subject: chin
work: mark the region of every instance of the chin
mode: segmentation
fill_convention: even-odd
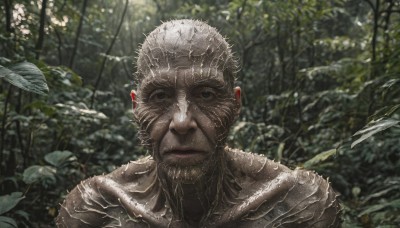
[[[213,168],[215,165],[214,159],[208,159],[197,164],[187,165],[179,165],[179,163],[174,163],[174,164],[163,162],[159,163],[158,166],[159,170],[169,181],[174,182],[178,184],[193,184],[203,179],[207,174],[211,173]]]
[[[204,177],[207,170],[204,169],[203,165],[196,165],[192,166],[170,166],[166,168],[168,169],[164,171],[169,179],[174,182],[178,183],[187,184],[191,184],[195,183],[200,180]]]
[[[218,163],[220,159],[220,155],[217,153],[213,153],[209,156],[205,157],[197,157],[190,159],[177,159],[165,158],[161,161],[157,159],[156,160],[158,164],[159,173],[171,182],[178,184],[194,184],[205,179],[205,177],[208,177],[214,173],[217,173],[216,169],[219,167]]]

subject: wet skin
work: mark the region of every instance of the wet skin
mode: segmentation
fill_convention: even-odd
[[[224,190],[221,192],[227,200],[219,205],[203,223],[191,223],[174,219],[175,215],[165,197],[162,184],[158,181],[157,172],[157,164],[150,156],[130,163],[121,167],[107,175],[101,175],[85,180],[69,193],[61,208],[57,221],[57,227],[128,227],[132,228],[143,227],[240,227],[244,228],[279,227],[289,228],[308,227],[320,228],[339,227],[339,206],[336,198],[337,196],[327,182],[321,177],[312,172],[297,169],[293,171],[264,157],[254,154],[226,148],[224,152],[226,162],[225,177],[226,183],[217,187]],[[198,205],[192,204],[188,209],[201,210]],[[206,185],[211,188],[216,186],[212,184]],[[234,186],[239,184],[239,188]]]
[[[159,148],[154,148],[159,154],[162,161],[183,166],[197,164],[210,157],[215,150],[215,130],[211,121],[204,113],[200,111],[196,103],[201,102],[211,105],[215,97],[216,89],[209,86],[209,84],[197,85],[189,77],[189,69],[180,69],[175,71],[164,71],[165,73],[156,78],[149,78],[152,81],[163,79],[167,82],[168,86],[161,88],[156,88],[151,92],[149,96],[144,98],[152,105],[161,106],[167,106],[167,112],[155,121],[154,126],[150,131],[150,136]],[[188,86],[184,85],[188,82]]]
[[[57,226],[62,227],[235,227],[314,227],[318,228],[339,227],[339,207],[337,195],[327,181],[313,172],[300,169],[292,170],[262,156],[225,147],[225,140],[229,130],[240,111],[240,87],[233,88],[233,76],[235,69],[230,48],[224,38],[213,28],[202,22],[189,20],[179,20],[164,23],[151,33],[146,39],[141,49],[138,60],[138,92],[132,92],[135,119],[138,124],[142,142],[150,151],[151,155],[125,165],[106,175],[95,176],[84,181],[71,191],[62,205],[57,220]]]
[[[214,196],[200,196],[196,193],[200,188],[195,182],[212,170],[218,147],[217,135],[222,133],[217,131],[218,124],[211,119],[203,109],[214,106],[226,99],[226,93],[233,97],[236,93],[234,100],[240,108],[240,88],[236,87],[233,91],[229,91],[224,80],[223,73],[217,69],[202,68],[201,66],[193,66],[189,59],[183,59],[173,66],[173,70],[165,68],[157,70],[158,74],[154,76],[148,76],[143,81],[138,94],[141,99],[138,108],[146,108],[146,106],[157,107],[156,113],[161,113],[152,124],[149,131],[153,144],[153,151],[156,161],[177,167],[168,178],[184,182],[182,186],[184,192],[183,205],[185,209],[185,216],[198,220],[204,215],[204,206],[201,201],[206,197]],[[167,169],[161,171],[166,172],[171,171]],[[191,66],[190,68],[183,66]]]
[[[211,70],[212,74],[206,75],[199,75],[209,70],[198,66],[189,68],[179,68],[175,70],[160,69],[161,74],[154,77],[150,76],[146,77],[139,91],[139,96],[142,100],[141,105],[145,106],[149,105],[163,110],[161,115],[154,122],[150,130],[150,137],[154,144],[154,152],[158,154],[160,161],[183,166],[198,164],[209,158],[215,153],[217,145],[217,135],[216,124],[207,116],[202,107],[209,107],[215,105],[222,99],[220,94],[227,93],[222,72],[218,70]],[[181,61],[182,66],[191,66],[188,59],[187,62]],[[236,97],[236,102],[240,103],[240,97]],[[241,89],[237,87],[233,90],[237,91]]]

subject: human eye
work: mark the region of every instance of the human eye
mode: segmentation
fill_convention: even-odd
[[[156,89],[150,94],[149,99],[150,102],[154,102],[158,103],[165,102],[170,100],[172,96],[170,92],[164,89]]]
[[[210,87],[202,87],[198,89],[197,90],[195,96],[196,98],[201,100],[202,101],[207,102],[215,100],[217,94],[216,90]]]

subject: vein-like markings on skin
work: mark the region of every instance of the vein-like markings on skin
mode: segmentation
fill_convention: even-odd
[[[233,85],[233,80],[238,68],[237,62],[232,53],[229,45],[217,30],[199,21],[185,20],[181,20],[178,25],[168,22],[156,29],[148,35],[139,52],[137,63],[136,82],[140,83],[143,78],[147,76],[151,69],[157,69],[163,64],[168,67],[172,65],[171,63],[182,57],[189,59],[200,66],[206,66],[219,69],[223,72],[230,85]],[[166,38],[167,34],[176,32],[176,28],[180,30],[179,26],[185,26],[185,24],[192,26],[191,32],[188,32],[187,29],[178,36],[179,42],[175,45],[174,41],[169,42]]]
[[[239,201],[231,207],[221,216],[213,219],[216,221],[215,226],[221,225],[237,218],[241,218],[242,222],[237,226],[242,227],[314,227],[320,228],[331,227],[338,227],[340,208],[337,202],[338,195],[334,192],[327,181],[313,172],[299,169],[291,171],[287,168],[268,159],[264,158],[258,156],[257,160],[253,167],[247,166],[242,166],[243,170],[234,172],[245,172],[256,179],[264,179],[267,170],[267,179],[257,184],[243,182],[239,182],[243,188],[243,194],[250,196]],[[236,161],[249,162],[254,158],[249,156],[243,161],[244,153],[237,150],[228,149],[230,151],[228,160],[230,164],[236,163]],[[275,165],[279,169],[274,169]]]
[[[213,215],[218,208],[225,207],[230,207],[237,204],[238,200],[237,195],[241,188],[239,184],[235,180],[232,173],[227,169],[225,159],[224,153],[220,154],[216,154],[215,158],[209,161],[214,161],[214,165],[208,166],[212,169],[207,171],[212,173],[209,175],[217,175],[217,178],[213,178],[207,181],[199,180],[200,187],[196,191],[199,198],[201,195],[212,196],[214,198],[206,198],[202,205],[204,208],[208,208],[205,215],[199,223],[201,227],[208,227],[204,224],[209,223],[208,218]],[[159,179],[161,183],[160,187],[163,188],[169,203],[172,211],[175,216],[173,220],[178,221],[184,221],[183,206],[181,200],[183,197],[182,182],[174,182],[165,176],[165,173],[158,171]],[[223,147],[222,149],[218,151],[224,151]],[[158,170],[162,170],[160,167]]]
[[[208,116],[216,126],[215,126],[218,131],[218,135],[217,141],[221,144],[223,144],[229,131],[229,126],[231,126],[235,119],[235,114],[239,107],[232,96],[232,92],[224,97],[218,98],[212,106],[206,105],[200,104],[202,103],[197,104],[198,108]],[[151,124],[160,116],[170,107],[156,107],[149,105],[142,105],[140,101],[138,107],[135,111],[135,119],[138,124],[140,128],[139,136],[141,140],[143,145],[149,146],[151,145],[151,141],[149,137],[149,131],[152,126]],[[187,102],[178,103],[178,107],[181,111],[180,110],[180,115],[184,115],[186,112],[190,102],[184,98]],[[228,88],[224,88],[224,90],[228,90]]]
[[[338,219],[339,207],[336,194],[326,181],[317,174],[300,169],[293,171],[262,156],[223,147],[227,134],[236,116],[239,106],[234,97],[233,84],[236,66],[228,45],[215,29],[200,22],[185,20],[165,23],[148,36],[139,54],[138,63],[137,82],[141,84],[138,91],[138,104],[134,112],[136,122],[139,124],[142,143],[152,149],[159,148],[159,142],[152,142],[149,136],[155,122],[165,125],[170,121],[172,111],[178,111],[184,116],[189,109],[209,118],[210,125],[216,128],[216,143],[213,147],[215,153],[201,165],[188,169],[175,167],[161,161],[159,153],[153,149],[153,157],[148,157],[121,167],[109,174],[88,179],[76,187],[67,197],[61,208],[57,223],[59,227],[186,227],[193,225],[197,227],[311,227],[319,228],[338,227]],[[147,102],[148,96],[143,96],[158,88],[175,90],[177,86],[177,71],[185,72],[184,91],[190,91],[208,84],[217,84],[220,88],[214,88],[218,94],[212,104],[199,102],[188,93],[177,102],[158,103],[152,105]],[[185,181],[196,184],[194,197],[200,199],[204,214],[199,218],[194,219],[184,214],[183,205],[184,185]],[[190,25],[190,29],[179,28],[179,35],[177,39],[169,40],[167,34],[177,32],[176,26],[186,26],[185,23]],[[214,83],[221,74],[223,71],[224,83]],[[151,82],[150,92],[145,90]],[[184,181],[175,181],[182,177]]]
[[[211,70],[215,70],[216,75],[219,69],[223,73],[227,88],[233,88],[234,77],[238,69],[236,59],[234,58],[229,45],[217,30],[199,21],[185,20],[181,20],[177,22],[168,22],[157,28],[153,32],[148,35],[139,52],[137,63],[137,67],[136,78],[137,84],[141,83],[146,76],[154,77],[161,74],[160,69],[165,67],[169,72],[171,69],[171,65],[174,65],[174,71],[182,67],[177,64],[181,58],[189,59],[192,63],[192,66],[182,66],[183,67],[192,67],[192,77],[199,76],[209,78],[211,77]],[[218,141],[222,143],[225,139],[230,126],[234,119],[235,111],[238,107],[228,104],[226,108],[222,107],[223,116],[218,112],[208,107],[203,109],[218,126],[219,129],[224,129],[219,135]],[[157,117],[156,113],[149,107],[141,108],[140,101],[135,114],[135,119],[140,127],[139,137],[144,145],[150,146],[151,142],[148,131],[154,121]],[[200,67],[200,75],[195,75],[194,67]],[[182,31],[181,26],[190,26],[190,29],[185,29]],[[167,35],[178,32],[178,36]],[[207,72],[203,72],[206,65],[208,67]],[[221,102],[215,105],[219,105],[225,102]],[[174,37],[171,41],[169,37]],[[160,114],[163,112],[159,108]],[[150,111],[154,113],[149,115]],[[233,101],[228,103],[234,103],[234,99]],[[157,74],[153,71],[158,71]]]
[[[339,207],[337,203],[337,196],[326,181],[315,173],[299,169],[292,172],[287,168],[264,157],[232,149],[224,148],[222,167],[216,166],[216,173],[220,169],[228,171],[212,182],[204,182],[206,187],[216,186],[218,190],[214,199],[210,198],[204,201],[204,205],[211,202],[212,206],[199,225],[201,227],[307,227],[321,228],[338,227],[338,219]],[[157,163],[150,157],[148,157],[121,167],[108,175],[95,177],[82,182],[79,186],[72,191],[62,206],[57,222],[57,227],[116,227],[120,226],[125,227],[182,227],[182,219],[172,219],[173,215],[170,202],[180,205],[181,201],[171,195],[166,197],[164,188],[165,184],[161,183],[156,169]],[[171,186],[171,193],[179,194],[181,190],[179,185]],[[244,165],[252,162],[252,166]]]

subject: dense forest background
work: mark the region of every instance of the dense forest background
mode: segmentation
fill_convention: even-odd
[[[329,179],[333,186],[341,195],[343,218],[343,227],[400,227],[400,0],[230,0],[97,0],[2,0],[0,8],[0,227],[53,227],[59,205],[69,190],[81,180],[94,175],[109,172],[115,168],[146,153],[137,140],[137,129],[132,123],[131,103],[129,93],[132,88],[136,53],[146,35],[163,21],[180,18],[200,19],[219,29],[229,40],[241,64],[237,82],[244,91],[242,115],[232,130],[229,139],[230,146],[263,154],[293,168],[300,167],[315,170]]]

